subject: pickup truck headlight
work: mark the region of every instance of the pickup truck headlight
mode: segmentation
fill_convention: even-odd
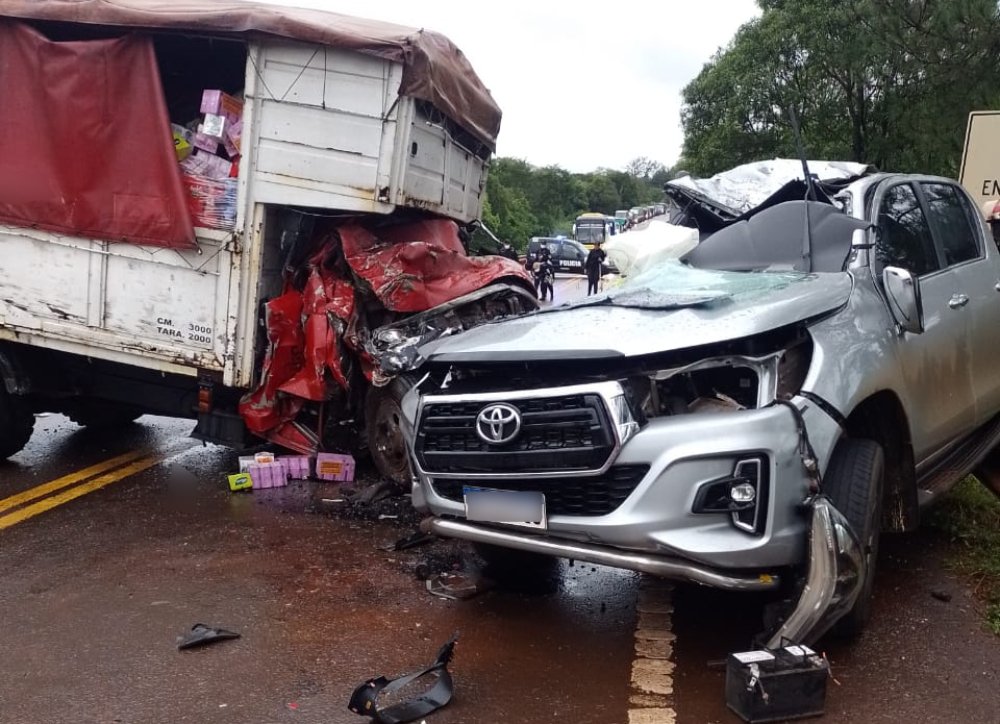
[[[619,440],[622,445],[639,431],[639,425],[633,414],[627,398],[624,393],[614,396],[609,400],[613,419],[617,429]]]

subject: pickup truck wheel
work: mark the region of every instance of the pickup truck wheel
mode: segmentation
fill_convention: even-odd
[[[144,412],[128,406],[111,403],[95,403],[69,410],[66,414],[68,418],[80,426],[98,429],[111,429],[125,426],[137,420]]]
[[[401,401],[403,397],[415,383],[411,377],[396,377],[388,386],[369,389],[366,399],[366,434],[369,453],[379,472],[388,479],[402,487],[408,485],[411,481],[409,462],[401,425]]]
[[[27,443],[31,436],[34,424],[34,416],[18,397],[9,395],[0,384],[0,459],[6,459],[21,451]]]
[[[851,610],[833,626],[832,633],[843,638],[853,638],[861,633],[871,616],[872,596],[880,534],[884,478],[884,455],[882,447],[872,440],[844,438],[837,444],[824,480],[824,491],[852,526],[862,545],[867,561],[867,573],[858,598]]]

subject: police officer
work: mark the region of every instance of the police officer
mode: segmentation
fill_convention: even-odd
[[[555,268],[551,261],[551,254],[548,246],[542,246],[537,256],[532,265],[532,271],[535,283],[536,293],[540,299],[544,301],[547,295],[551,302],[554,298],[554,276]]]
[[[598,293],[598,284],[601,277],[603,264],[607,257],[606,253],[601,247],[600,242],[597,242],[592,250],[590,250],[585,261],[585,269],[588,281],[588,287],[587,296]]]

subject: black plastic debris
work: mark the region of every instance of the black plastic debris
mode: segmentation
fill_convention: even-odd
[[[404,551],[430,542],[436,539],[434,535],[422,532],[418,530],[409,535],[399,539],[394,542],[380,547],[380,550],[387,551]]]
[[[179,638],[178,646],[178,650],[182,650],[194,648],[212,644],[221,641],[240,638],[240,634],[238,633],[219,628],[215,628],[199,623],[193,626],[190,632]]]
[[[453,657],[458,635],[457,632],[439,651],[434,661],[422,670],[392,679],[382,676],[366,681],[355,689],[348,704],[349,710],[359,715],[369,717],[377,724],[401,724],[419,719],[449,703],[453,695],[453,680],[447,668]],[[380,709],[378,703],[379,696],[392,694],[425,676],[433,677],[436,681],[425,693]]]

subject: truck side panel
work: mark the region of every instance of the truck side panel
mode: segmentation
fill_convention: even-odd
[[[153,369],[194,374],[199,369],[223,372],[227,351],[226,323],[232,258],[227,245],[230,234],[199,229],[199,250],[180,251],[70,237],[37,230],[0,227],[0,245],[5,255],[0,270],[0,338],[27,341],[41,336],[52,340],[51,347],[121,362],[123,357]]]
[[[395,128],[399,97],[397,91],[402,75],[401,65],[369,56],[298,43],[267,43],[252,47],[248,69],[247,97],[252,98],[256,119],[255,146],[250,183],[254,203],[289,204],[363,212],[390,213],[393,207],[378,189],[389,186],[391,154],[383,155],[383,143],[395,150]]]

